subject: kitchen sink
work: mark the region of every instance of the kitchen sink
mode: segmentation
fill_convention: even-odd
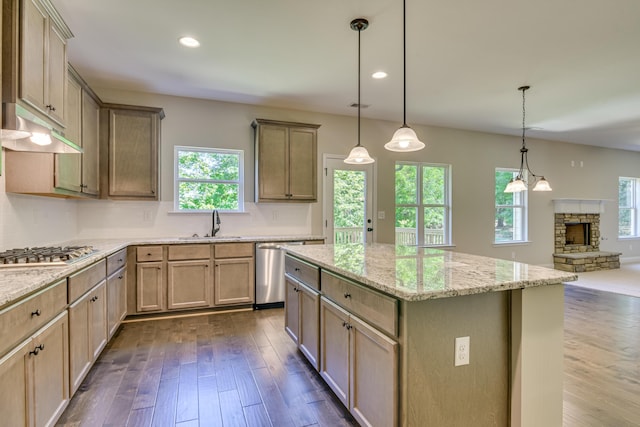
[[[207,236],[195,236],[179,237],[179,240],[191,240],[198,241],[211,240],[232,239],[239,239],[242,237],[238,236],[233,236],[222,235],[213,237]]]

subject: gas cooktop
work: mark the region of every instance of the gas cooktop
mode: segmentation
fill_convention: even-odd
[[[97,251],[91,246],[58,246],[56,247],[44,247],[22,248],[8,250],[0,253],[0,268],[11,267],[30,267],[53,266],[66,266],[78,261]]]

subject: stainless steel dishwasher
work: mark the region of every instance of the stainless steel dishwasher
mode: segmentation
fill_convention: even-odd
[[[255,294],[256,300],[255,305],[255,309],[283,307],[286,293],[284,277],[285,271],[285,253],[281,248],[285,245],[301,245],[305,242],[299,241],[293,241],[289,242],[265,243],[256,243],[256,261]]]

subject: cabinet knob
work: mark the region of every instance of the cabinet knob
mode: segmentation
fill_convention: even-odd
[[[120,275],[118,277],[119,280],[123,279],[123,277],[124,276]]]
[[[351,294],[349,293],[344,293],[344,298],[350,298],[351,296]]]
[[[299,272],[301,271],[300,268],[296,267],[295,269],[294,267],[294,271]]]
[[[38,316],[42,315],[41,314],[41,313],[40,309],[37,309],[31,313],[31,317]]]

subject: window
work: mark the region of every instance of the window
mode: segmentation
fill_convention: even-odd
[[[175,168],[175,190],[174,205],[176,211],[186,212],[209,211],[213,209],[230,212],[242,212],[244,208],[244,201],[243,150],[238,150],[175,146],[174,150]]]
[[[502,243],[525,242],[527,239],[527,191],[516,192],[512,193],[505,193],[504,190],[509,181],[517,176],[519,170],[507,169],[496,169],[495,174],[495,208],[494,243]]]
[[[433,164],[406,162],[396,162],[395,183],[396,210],[395,217],[396,243],[402,245],[450,245],[450,218],[451,214],[450,199],[450,166]]]
[[[638,229],[638,202],[639,198],[638,191],[640,191],[640,178],[619,177],[619,192],[618,235],[620,238],[635,237],[639,237],[640,233]]]

